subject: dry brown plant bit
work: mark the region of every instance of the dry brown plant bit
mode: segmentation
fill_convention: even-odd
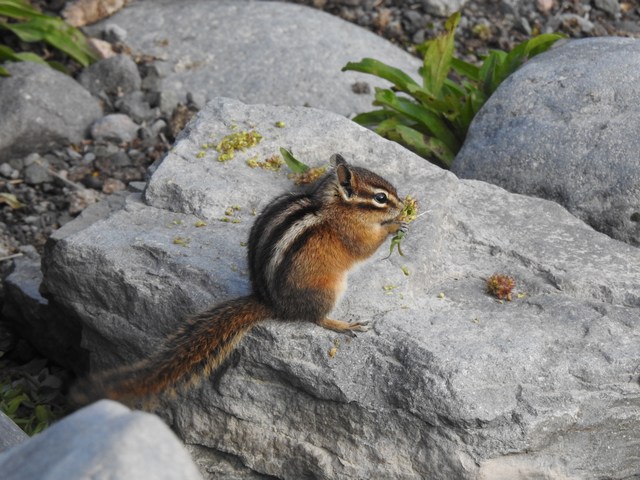
[[[278,154],[274,154],[263,161],[259,161],[257,155],[246,161],[247,165],[251,168],[261,168],[267,170],[275,171],[279,171],[280,169],[285,163]]]
[[[287,178],[291,179],[297,185],[305,185],[313,183],[323,176],[328,168],[324,167],[314,167],[309,169],[303,173],[290,173]]]
[[[515,286],[515,280],[509,276],[496,273],[487,279],[486,284],[486,292],[501,300],[512,301],[512,291]]]

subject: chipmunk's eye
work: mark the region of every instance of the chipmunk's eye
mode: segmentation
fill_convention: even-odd
[[[388,198],[386,194],[382,192],[378,192],[380,193],[376,193],[373,197],[375,202],[376,202],[383,205],[387,203],[388,202]]]

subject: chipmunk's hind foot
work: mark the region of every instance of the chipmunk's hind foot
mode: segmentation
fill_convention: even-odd
[[[354,322],[352,323],[344,321],[331,319],[329,318],[325,318],[317,323],[324,328],[343,333],[355,337],[357,332],[364,332],[369,330],[368,322],[364,321]]]

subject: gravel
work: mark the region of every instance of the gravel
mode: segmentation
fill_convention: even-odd
[[[635,0],[534,0],[473,0],[464,5],[456,39],[458,53],[471,60],[477,59],[493,48],[510,49],[517,43],[539,33],[563,33],[572,38],[610,35],[640,37],[640,8]],[[381,0],[357,2],[342,0],[286,0],[319,8],[365,27],[411,50],[414,44],[418,44],[432,37],[433,33],[441,30],[446,19],[432,14],[433,0]]]

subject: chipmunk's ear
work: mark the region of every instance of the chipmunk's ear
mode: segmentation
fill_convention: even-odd
[[[331,158],[330,162],[335,169],[338,182],[345,199],[349,199],[353,194],[354,187],[353,183],[354,179],[350,168],[345,159],[339,154],[334,154]]]
[[[338,153],[334,153],[330,158],[330,165],[335,168],[336,168],[340,165],[347,165],[346,161],[342,155]]]

